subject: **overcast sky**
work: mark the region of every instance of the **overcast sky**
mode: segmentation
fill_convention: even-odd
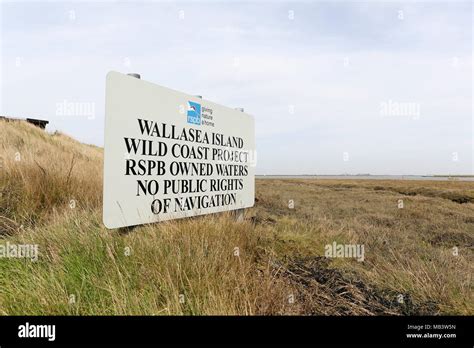
[[[242,107],[255,117],[258,155],[257,174],[336,174],[345,173],[400,174],[474,174],[472,104],[472,18],[472,2],[313,2],[309,1],[287,2],[240,1],[232,3],[221,1],[112,3],[104,1],[98,4],[83,2],[3,2],[1,6],[1,86],[0,115],[43,118],[50,121],[49,130],[60,130],[84,142],[103,146],[105,75],[110,70],[141,73],[143,79],[232,107]],[[71,115],[60,115],[60,105],[65,102],[93,109],[94,115],[81,112]]]

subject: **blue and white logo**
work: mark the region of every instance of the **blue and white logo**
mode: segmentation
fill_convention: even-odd
[[[201,125],[201,105],[197,103],[189,101],[188,100],[187,120],[188,123],[192,124]]]

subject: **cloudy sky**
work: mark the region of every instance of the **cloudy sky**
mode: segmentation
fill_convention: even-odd
[[[343,173],[402,174],[474,174],[472,105],[472,32],[473,5],[470,1],[448,2],[382,2],[254,1],[130,2],[38,1],[16,2],[0,1],[1,69],[0,114],[21,117],[36,117],[50,120],[49,130],[60,130],[84,142],[103,146],[105,77],[109,70],[141,73],[143,79],[232,107],[242,107],[255,117],[258,155],[257,174],[339,174]],[[59,106],[66,102],[77,105],[79,111],[73,115],[61,115]]]

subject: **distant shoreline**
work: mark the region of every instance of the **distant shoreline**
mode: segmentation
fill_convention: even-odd
[[[272,174],[270,175],[256,175],[256,179],[335,179],[342,180],[346,179],[363,180],[425,180],[448,181],[474,181],[474,175],[372,175],[368,174],[350,175],[343,174],[339,175],[276,175]]]

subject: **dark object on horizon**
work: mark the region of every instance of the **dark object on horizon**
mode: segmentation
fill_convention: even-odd
[[[35,125],[36,126],[42,128],[40,129],[45,129],[47,124],[50,122],[46,120],[43,120],[27,118],[26,121]]]
[[[0,116],[0,119],[4,119],[8,121],[21,121],[26,120],[26,122],[30,123],[44,130],[49,122],[50,121],[37,119],[29,118],[23,119],[10,117],[4,116]]]

